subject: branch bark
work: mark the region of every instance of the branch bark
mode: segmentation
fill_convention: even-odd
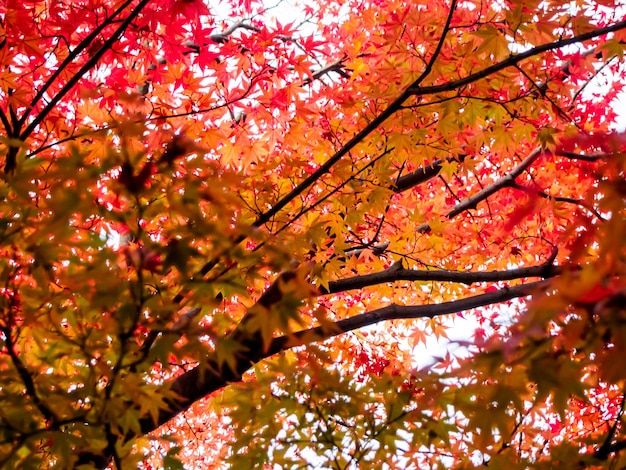
[[[544,279],[556,276],[561,272],[561,268],[545,264],[531,267],[514,269],[503,271],[473,272],[442,270],[416,270],[403,268],[401,263],[397,263],[383,271],[347,278],[329,282],[328,288],[320,288],[321,294],[331,294],[353,290],[381,284],[399,281],[418,281],[451,282],[460,283],[469,285],[480,282],[496,282],[535,277],[539,277]]]
[[[437,159],[430,164],[423,166],[412,172],[398,178],[395,184],[391,189],[396,193],[401,193],[426,182],[438,176],[442,168],[444,161],[444,159]],[[448,162],[463,162],[468,155],[459,155],[458,158],[449,157],[445,159]]]
[[[393,320],[428,318],[449,314],[458,313],[484,306],[500,303],[514,299],[531,295],[534,291],[547,287],[549,281],[543,280],[511,287],[507,287],[499,290],[458,300],[429,305],[403,305],[391,304],[385,307],[341,320],[334,323],[331,330],[328,326],[312,328],[276,338],[271,344],[268,353],[271,355],[298,346],[310,343],[310,338],[317,337],[319,342],[341,334],[386,321]]]
[[[401,305],[393,304],[338,321],[329,326],[319,326],[284,335],[276,338],[265,349],[260,334],[244,334],[241,324],[229,338],[238,340],[242,352],[236,359],[236,364],[232,369],[219,362],[215,353],[206,359],[205,366],[199,366],[179,376],[166,385],[177,394],[178,399],[168,402],[169,408],[161,411],[156,422],[150,416],[140,420],[141,434],[148,434],[179,414],[187,410],[197,401],[233,382],[239,381],[247,370],[263,359],[292,348],[326,340],[341,334],[385,321],[407,319],[430,318],[443,315],[462,312],[487,305],[491,305],[530,295],[534,291],[546,287],[549,282],[544,280],[501,289],[487,293],[452,301],[429,305]],[[105,468],[109,463],[112,456],[92,453],[82,453],[75,465],[92,465],[98,468]],[[275,294],[280,282],[284,282],[283,278],[279,278],[259,300],[266,309],[278,298]],[[125,437],[131,439],[137,436],[132,434]],[[533,270],[537,268],[520,268]]]
[[[225,386],[231,382],[239,380],[246,370],[262,359],[294,347],[325,340],[344,333],[385,321],[393,320],[427,318],[466,311],[483,306],[495,304],[530,295],[533,291],[547,286],[547,281],[539,281],[534,283],[524,284],[466,298],[459,300],[430,305],[408,306],[394,304],[335,322],[333,326],[315,327],[279,337],[272,341],[267,351],[263,351],[261,347],[249,348],[248,353],[238,359],[236,371],[224,370],[220,374],[198,367],[176,378],[171,388],[180,395],[181,399],[171,405],[171,409],[162,412],[157,423],[147,420],[142,421],[142,431],[146,433],[152,431],[186,409],[197,400]]]

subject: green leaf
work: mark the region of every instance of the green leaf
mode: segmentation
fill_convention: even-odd
[[[166,455],[163,460],[163,465],[165,470],[184,470],[184,467],[178,455],[181,449],[180,447],[174,447],[168,451]]]

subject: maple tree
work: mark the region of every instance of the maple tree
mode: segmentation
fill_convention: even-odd
[[[0,161],[0,462],[4,468],[148,468],[280,466],[399,468],[453,467],[528,468],[625,466],[626,437],[623,422],[626,375],[620,361],[626,350],[624,134],[615,130],[614,101],[623,87],[626,13],[611,1],[447,1],[350,0],[291,6],[297,20],[284,20],[286,4],[234,0],[216,5],[199,0],[9,1],[0,6]],[[442,357],[423,358],[436,340],[447,344]],[[466,329],[455,342],[446,341],[458,328]]]

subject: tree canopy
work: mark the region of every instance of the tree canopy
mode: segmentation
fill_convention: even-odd
[[[288,2],[181,0],[10,0],[0,5],[0,364],[0,467],[5,468],[332,468],[621,468],[626,466],[626,371],[621,361],[626,353],[626,186],[626,134],[620,132],[615,108],[626,74],[626,9],[606,0],[399,1],[361,0]]]

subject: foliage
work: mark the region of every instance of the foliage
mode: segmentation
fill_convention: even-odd
[[[617,117],[612,104],[623,86],[626,12],[611,1],[448,1],[350,0],[293,6],[241,0],[213,4],[199,0],[83,0],[71,1],[8,1],[0,7],[0,159],[5,167],[0,179],[0,458],[3,468],[179,468],[186,467],[469,468],[483,463],[491,468],[623,467],[626,432],[623,425],[626,376],[620,360],[626,351],[625,210],[626,136],[614,130]]]

